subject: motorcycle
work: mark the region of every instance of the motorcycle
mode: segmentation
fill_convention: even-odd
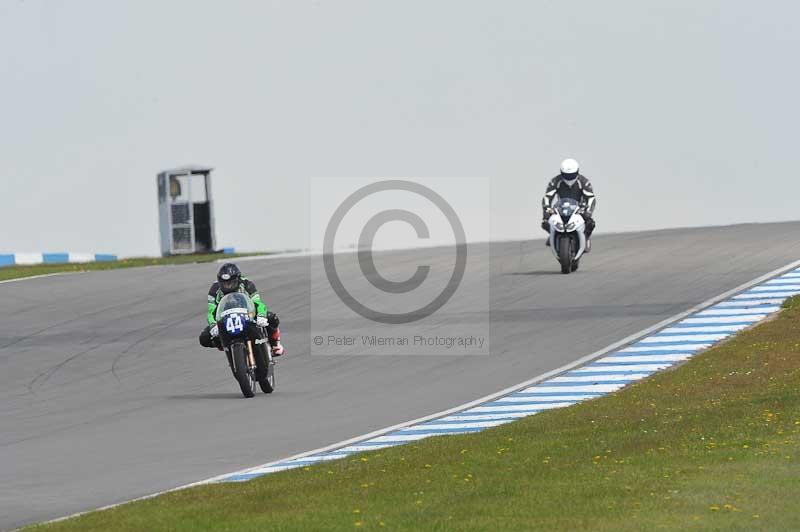
[[[215,314],[220,341],[226,354],[231,371],[238,382],[244,397],[249,398],[255,395],[255,383],[257,382],[264,393],[272,393],[275,388],[275,377],[274,362],[266,334],[259,334],[259,328],[255,321],[256,316],[255,305],[247,294],[236,292],[225,295],[220,301]],[[253,346],[262,343],[266,345],[266,357],[258,355]]]
[[[582,210],[578,202],[572,199],[564,198],[557,201],[553,206],[553,212],[548,221],[550,228],[549,245],[561,266],[561,271],[564,275],[578,270],[580,260],[586,250],[587,240],[585,234],[585,221],[582,215]]]

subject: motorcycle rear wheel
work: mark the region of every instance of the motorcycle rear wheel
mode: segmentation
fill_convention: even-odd
[[[272,393],[275,388],[275,383],[274,362],[268,363],[268,367],[266,376],[258,381],[261,389],[263,393],[268,394]]]

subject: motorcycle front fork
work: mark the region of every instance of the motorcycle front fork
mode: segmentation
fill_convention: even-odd
[[[248,355],[248,368],[252,369],[256,367],[256,363],[251,341],[247,341]],[[235,376],[231,346],[224,349],[228,363],[229,363],[229,367]]]

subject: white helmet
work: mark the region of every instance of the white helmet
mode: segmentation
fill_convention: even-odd
[[[566,159],[561,163],[560,170],[562,174],[578,174],[580,166],[577,160],[571,159]]]

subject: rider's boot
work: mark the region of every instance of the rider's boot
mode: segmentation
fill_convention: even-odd
[[[585,253],[589,253],[591,250],[591,238],[593,233],[595,229],[595,221],[591,218],[587,218],[587,223],[585,231],[586,243],[586,248]]]
[[[276,357],[281,356],[285,353],[285,349],[281,342],[281,334],[279,328],[274,328],[276,329],[272,330],[269,336],[269,343],[272,349],[272,354]]]
[[[547,220],[543,220],[541,226],[544,231],[548,234],[548,238],[545,239],[545,244],[546,248],[551,246],[549,237],[550,231],[549,221]]]

